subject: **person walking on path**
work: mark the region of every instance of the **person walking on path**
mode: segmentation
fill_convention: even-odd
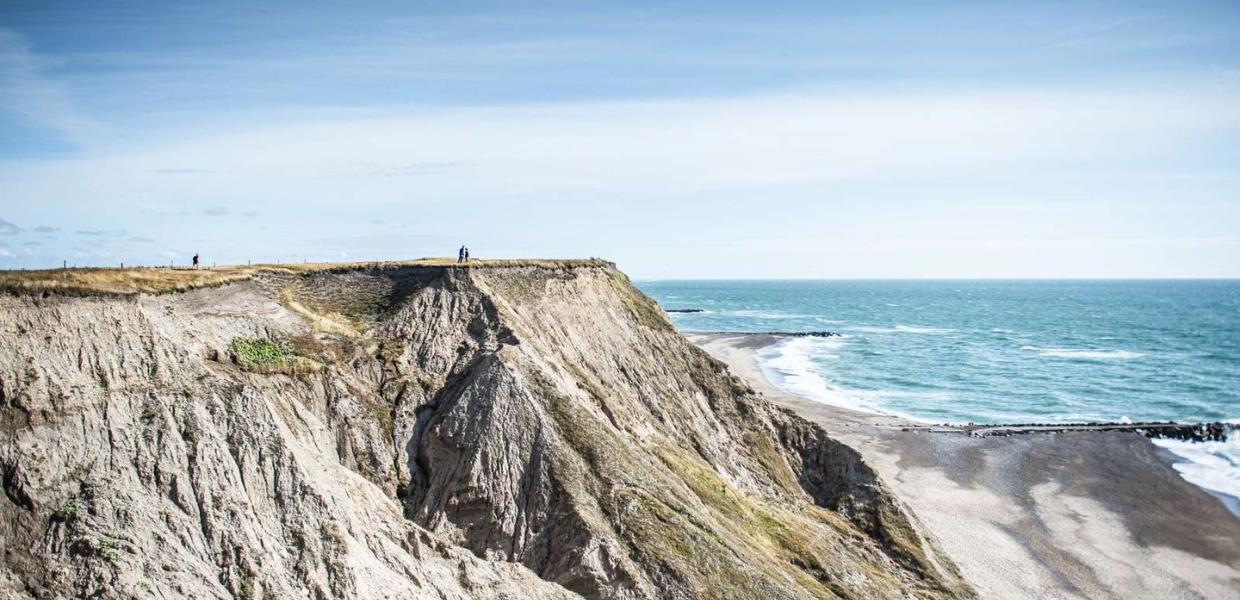
[[[197,253],[193,256],[192,261],[193,269],[197,270],[199,267],[200,262],[199,257]]]

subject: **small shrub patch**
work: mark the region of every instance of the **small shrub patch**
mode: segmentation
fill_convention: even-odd
[[[284,364],[288,354],[282,346],[270,340],[260,339],[235,338],[232,343],[232,348],[240,365],[249,368],[255,368],[269,366],[278,366]]]

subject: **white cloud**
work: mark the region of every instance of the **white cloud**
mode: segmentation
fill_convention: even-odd
[[[563,104],[414,111],[369,118],[307,118],[295,123],[208,131],[167,143],[92,151],[77,159],[0,163],[0,188],[31,201],[8,216],[32,223],[53,222],[67,230],[147,236],[166,248],[188,243],[223,260],[316,257],[337,249],[377,256],[433,252],[459,243],[419,238],[436,232],[507,238],[509,252],[629,253],[682,227],[727,228],[724,237],[747,251],[726,260],[729,265],[760,259],[743,235],[754,232],[780,236],[810,235],[803,247],[806,256],[852,234],[866,241],[857,269],[876,264],[897,276],[911,255],[946,264],[971,264],[1010,252],[1062,252],[1057,269],[1071,273],[1070,251],[1084,245],[1145,249],[1140,257],[1117,258],[1135,263],[1181,247],[1184,263],[1221,262],[1235,251],[1235,242],[1213,238],[1235,214],[1222,206],[1235,173],[1216,163],[1221,179],[1175,179],[1175,166],[1212,153],[1221,140],[1236,140],[1240,118],[1232,104],[1234,90],[1201,85],[1170,92],[1025,91],[919,94],[803,94],[724,99]],[[381,241],[360,225],[374,221],[415,223],[409,235]],[[201,177],[168,177],[170,156],[179,168],[212,173]],[[1116,213],[1111,208],[1137,201],[1163,206]],[[259,214],[251,219],[207,219],[227,205],[229,215]],[[1193,185],[1193,204],[1170,207]],[[328,235],[341,236],[345,245],[309,242]],[[714,204],[724,196],[753,209]],[[134,260],[145,260],[151,250],[133,247]],[[695,270],[686,254],[682,274],[706,274]],[[676,212],[665,223],[651,208]],[[1046,184],[1043,174],[1072,173]],[[529,233],[532,222],[554,234]],[[657,221],[639,227],[635,213]]]
[[[315,121],[200,136],[129,152],[111,152],[29,171],[24,177],[0,167],[0,178],[25,180],[31,188],[99,189],[160,197],[203,197],[204,189],[291,203],[339,200],[342,191],[381,202],[407,197],[410,189],[440,193],[579,188],[670,190],[961,175],[1005,165],[1068,165],[1161,157],[1178,146],[1191,145],[1200,135],[1235,130],[1240,119],[1233,107],[1234,94],[1207,89],[1180,93],[1006,92],[970,94],[767,96],[741,99],[550,105],[449,110],[366,119]],[[209,181],[153,176],[169,156],[200,170],[217,172]],[[453,165],[419,171],[415,182],[386,175],[408,171],[410,165]]]

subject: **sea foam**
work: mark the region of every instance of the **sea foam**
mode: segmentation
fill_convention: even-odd
[[[895,333],[926,334],[937,335],[956,332],[956,330],[948,328],[927,327],[902,325],[897,325],[893,327],[865,326],[857,326],[849,327],[848,330],[864,333],[884,334]]]
[[[758,353],[760,366],[765,376],[778,387],[789,393],[816,401],[852,409],[862,409],[848,396],[831,387],[815,369],[812,358],[832,359],[838,357],[835,353],[847,343],[846,339],[836,338],[817,338],[803,337],[787,339],[762,349]]]
[[[747,310],[733,310],[726,313],[734,316],[761,319],[790,319],[813,318],[814,315],[786,313],[775,311]]]
[[[1028,350],[1037,351],[1040,356],[1070,359],[1091,360],[1119,360],[1139,358],[1145,354],[1124,350],[1075,349],[1069,348],[1041,348],[1033,346],[1022,346],[1021,350]]]
[[[786,339],[757,351],[759,365],[765,377],[784,392],[816,402],[867,413],[894,416],[913,422],[924,421],[913,416],[880,408],[883,400],[891,398],[912,396],[931,397],[941,401],[949,399],[949,395],[935,392],[921,393],[897,391],[868,391],[846,390],[832,386],[819,374],[820,369],[815,366],[813,359],[837,359],[839,352],[849,343],[850,335],[827,338],[805,337]]]
[[[1195,442],[1172,439],[1153,439],[1156,445],[1173,453],[1181,461],[1175,463],[1174,467],[1187,481],[1223,497],[1225,504],[1240,517],[1240,426],[1231,423],[1228,438],[1224,441],[1211,441]]]

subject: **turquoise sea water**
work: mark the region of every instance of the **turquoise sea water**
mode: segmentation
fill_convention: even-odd
[[[1005,423],[1108,421],[1240,421],[1240,280],[1097,281],[1012,281],[650,281],[637,284],[667,309],[703,309],[701,313],[671,314],[682,331],[777,332],[832,331],[842,335],[828,338],[789,338],[759,353],[764,372],[784,390],[822,402],[927,421]],[[1213,480],[1209,488],[1240,497],[1240,435],[1218,445],[1164,445],[1186,459],[1180,470],[1192,481]]]

